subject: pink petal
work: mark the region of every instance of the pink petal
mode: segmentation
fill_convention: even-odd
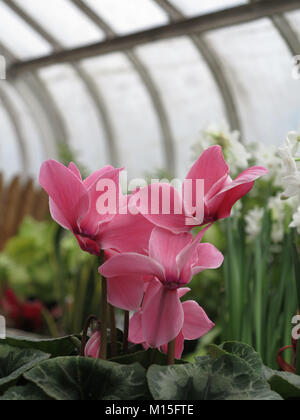
[[[254,185],[255,180],[264,175],[268,173],[267,169],[263,167],[253,167],[248,169],[242,173],[233,181],[227,184],[224,188],[219,191],[217,195],[209,200],[207,204],[210,213],[214,215],[215,219],[220,219],[225,218],[230,216],[233,205],[240,199],[245,195],[250,192]]]
[[[181,359],[184,348],[184,337],[182,331],[181,331],[177,337],[175,343],[175,358],[179,360]],[[163,353],[168,354],[168,344],[166,344],[161,347]]]
[[[104,167],[93,173],[87,178],[84,181],[85,187],[88,189],[99,179],[103,177],[105,174],[114,169],[112,166],[108,165]]]
[[[49,160],[44,162],[41,168],[39,180],[41,185],[49,195],[52,201],[51,206],[52,215],[58,223],[72,230],[77,231],[79,222],[88,212],[90,204],[88,193],[82,182],[80,180],[72,171],[57,161]]]
[[[178,290],[178,295],[180,299],[192,290],[189,288],[181,288],[179,289]]]
[[[96,331],[97,332],[94,332],[92,336],[86,345],[85,350],[85,356],[87,357],[91,357],[97,359],[99,358],[100,344],[100,332]]]
[[[147,302],[143,310],[142,325],[143,323],[143,332],[147,344],[153,348],[157,348],[175,339],[180,332],[183,325],[184,318],[182,305],[178,296],[177,290],[169,290],[161,285],[154,295]],[[147,290],[146,295],[151,292],[152,283],[151,282]],[[153,287],[157,287],[155,283]]]
[[[136,344],[144,343],[145,341],[142,328],[142,311],[140,310],[134,314],[130,320],[129,331],[129,342]]]
[[[208,269],[217,269],[223,264],[224,258],[223,254],[216,248],[213,245],[204,243],[203,245],[202,243],[197,245],[195,252],[191,254],[190,259],[188,260],[181,273],[181,278],[184,283],[187,283],[197,274]]]
[[[101,252],[100,248],[96,242],[92,239],[88,237],[86,237],[79,235],[75,235],[79,245],[83,251],[88,252],[93,255],[99,256]]]
[[[118,211],[119,207],[119,195],[120,191],[119,180],[120,169],[108,169],[111,167],[105,167],[107,168],[98,171],[91,175],[88,179],[84,181],[84,185],[87,187],[91,203],[89,211],[85,218],[81,222],[81,229],[88,232],[94,231],[97,233],[99,223],[102,223],[110,221],[114,218]],[[98,204],[98,199],[99,201],[102,195],[104,198],[109,197],[109,201],[106,205],[112,206],[111,207],[106,215],[102,213],[108,209],[106,207],[101,214],[99,211]],[[111,183],[111,191],[108,196],[107,188],[102,192],[99,183],[104,180],[106,185],[102,185],[102,188],[107,185],[106,182]]]
[[[137,311],[140,307],[143,298],[144,292],[144,283],[143,276],[130,275],[130,277],[123,276],[117,277],[110,277],[107,282],[107,292],[108,302],[112,305],[121,309],[129,311]]]
[[[152,259],[146,256],[141,255],[136,253],[124,253],[115,256],[111,258],[100,267],[99,270],[100,274],[107,278],[124,276],[137,275],[147,276],[148,275],[155,276],[163,280],[165,279],[165,275],[163,267],[159,263]]]
[[[203,153],[197,161],[193,166],[185,179],[193,179],[191,180],[203,179],[205,182],[204,189],[206,195],[216,182],[217,183],[220,179],[229,174],[229,168],[226,162],[225,162],[221,146],[213,146],[204,151]]]
[[[152,232],[150,239],[149,246],[149,256],[159,262],[164,267],[167,281],[170,280],[174,281],[179,280],[179,276],[180,272],[177,263],[177,257],[180,252],[186,247],[193,242],[193,236],[189,233],[175,234],[165,229],[155,228]]]
[[[114,249],[120,252],[134,252],[142,254],[147,254],[149,245],[149,241],[151,233],[154,227],[154,225],[149,222],[141,215],[134,215],[129,214],[125,215],[116,215],[111,222],[101,225],[99,235],[99,239],[102,249],[107,249],[109,248]]]
[[[81,181],[82,181],[82,177],[80,172],[78,168],[75,163],[71,162],[68,167],[68,169],[70,169],[80,180]]]
[[[146,188],[142,189],[137,193],[140,199],[137,203],[140,213],[150,222],[159,227],[168,229],[174,233],[186,232],[190,230],[191,226],[186,226],[186,218],[188,217],[185,213],[182,198],[178,191],[174,187],[169,184],[163,183],[158,184],[152,184]],[[133,207],[136,205],[131,203],[136,200],[134,193],[129,201],[129,207]]]
[[[199,338],[203,336],[209,332],[215,325],[207,316],[205,312],[196,302],[192,301],[187,301],[182,304],[184,312],[184,322],[182,331],[185,339],[190,340],[194,340]]]

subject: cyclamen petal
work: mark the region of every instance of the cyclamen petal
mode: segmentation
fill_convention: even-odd
[[[97,331],[93,333],[90,339],[86,345],[85,350],[85,356],[97,359],[99,358],[100,348],[100,333],[101,332]]]
[[[208,317],[203,309],[194,301],[187,301],[182,304],[184,312],[184,324],[182,330],[183,335],[185,339],[190,340],[194,340],[199,338],[203,336],[209,332],[215,325]]]

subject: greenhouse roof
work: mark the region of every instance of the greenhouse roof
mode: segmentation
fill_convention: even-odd
[[[226,121],[230,127],[241,132],[243,141],[280,145],[288,131],[299,129],[300,117],[300,82],[295,71],[295,56],[300,55],[300,4],[298,0],[263,0],[259,1],[225,0],[50,0],[1,0],[0,5],[0,54],[6,58],[7,80],[0,80],[0,104],[1,143],[0,168],[8,177],[21,172],[25,175],[36,176],[42,161],[50,157],[58,157],[61,145],[66,144],[76,151],[81,162],[92,170],[109,163],[127,168],[131,176],[138,176],[164,169],[170,174],[183,176],[191,162],[191,148],[198,132],[211,123]]]

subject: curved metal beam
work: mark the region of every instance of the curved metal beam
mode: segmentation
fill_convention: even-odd
[[[283,39],[292,55],[293,56],[300,54],[300,41],[296,33],[284,15],[280,14],[276,15],[270,16],[270,19],[276,29],[279,33]],[[258,3],[262,0],[249,0],[249,3],[252,4]]]
[[[174,176],[176,172],[176,154],[174,144],[174,139],[166,109],[160,96],[159,90],[154,81],[150,73],[142,61],[133,50],[126,50],[124,53],[135,69],[148,92],[159,122],[162,134],[164,152],[167,169],[170,175]],[[112,39],[118,35],[109,24],[103,20],[103,18],[93,11],[86,3],[81,0],[69,0],[74,5],[100,28],[105,34],[107,39]]]
[[[68,140],[67,130],[53,98],[46,85],[34,71],[33,73],[24,75],[21,80],[22,84],[28,87],[29,90],[36,99],[44,113],[45,119],[47,120],[48,130],[52,135],[51,143],[55,146],[55,154],[57,154],[57,143],[66,143]],[[17,59],[9,49],[0,42],[0,50],[6,58],[8,63],[16,62]],[[16,83],[13,85],[26,102],[26,99]],[[30,103],[27,103],[28,107],[32,108]],[[46,131],[41,128],[40,129],[41,132]],[[9,82],[10,78],[8,77],[7,81]]]
[[[202,35],[193,34],[189,36],[202,57],[206,62],[218,88],[220,94],[223,100],[225,110],[231,129],[238,130],[241,132],[241,125],[239,116],[233,94],[231,91],[230,85],[222,69],[222,63],[215,50],[209,44]],[[167,0],[154,0],[168,15],[172,22],[175,22],[186,19],[183,13]]]
[[[45,150],[45,156],[53,156],[57,155],[57,146],[58,142],[64,142],[66,139],[65,129],[59,115],[55,115],[55,104],[52,103],[50,94],[48,94],[43,82],[39,80],[38,76],[31,75],[27,74],[22,79],[18,79],[17,83],[11,83],[11,81],[8,77],[7,82],[16,90],[27,106],[40,133],[41,139],[46,139],[46,144],[42,143]],[[7,63],[16,61],[16,57],[0,42],[0,51],[2,51],[7,60]],[[27,88],[29,93],[36,100],[37,106],[33,106],[32,100],[29,100],[27,92],[24,93],[24,88]]]
[[[108,108],[98,86],[94,82],[90,75],[84,70],[80,64],[71,63],[72,66],[84,85],[98,112],[99,118],[104,128],[107,142],[107,152],[110,158],[111,163],[116,166],[119,166],[119,159],[113,125],[110,118]],[[63,51],[63,47],[59,41],[57,40],[49,33],[37,22],[12,0],[2,0],[8,7],[22,19],[36,32],[51,45],[54,50],[59,51]]]
[[[26,145],[26,141],[25,137],[23,133],[22,125],[18,111],[15,108],[12,102],[7,94],[0,84],[0,102],[2,102],[4,108],[11,122],[12,126],[15,131],[16,138],[18,145],[22,162],[22,172],[27,176],[29,173],[30,164],[30,160],[27,151]]]

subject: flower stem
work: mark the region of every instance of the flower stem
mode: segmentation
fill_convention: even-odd
[[[168,365],[173,365],[175,362],[175,347],[176,339],[175,339],[169,343],[168,346]]]
[[[124,316],[124,329],[123,346],[123,352],[125,355],[128,351],[128,345],[129,327],[129,315],[130,317],[129,311],[125,311]]]
[[[116,327],[115,308],[111,305],[109,304],[110,317],[110,321],[111,341],[111,356],[113,357],[117,356],[117,331]]]
[[[99,354],[99,358],[106,360],[107,358],[107,282],[106,278],[102,276],[102,286],[101,307],[101,346]]]

